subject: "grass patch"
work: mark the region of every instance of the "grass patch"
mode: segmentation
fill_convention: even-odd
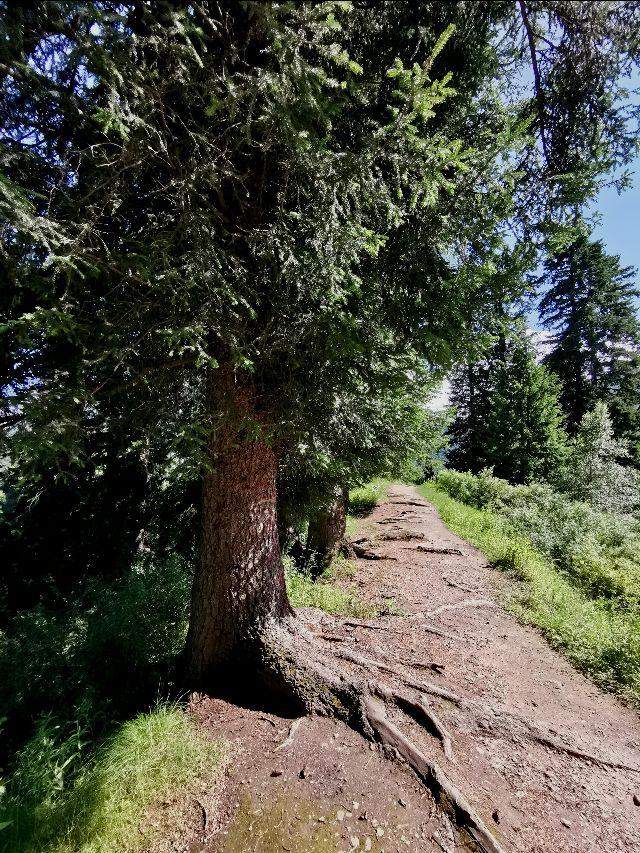
[[[349,514],[358,517],[369,514],[385,497],[390,484],[388,480],[382,479],[375,479],[368,483],[350,490],[349,495]]]
[[[0,803],[0,850],[13,853],[132,853],[143,849],[152,840],[154,828],[139,825],[146,809],[154,803],[171,797],[198,779],[209,777],[224,761],[224,748],[198,732],[189,716],[177,706],[163,706],[124,723],[98,750],[92,760],[81,765],[68,785],[64,783],[64,771],[81,745],[81,732],[60,740],[53,724],[45,722],[21,751]]]
[[[480,549],[494,566],[507,571],[522,582],[521,588],[510,603],[511,609],[523,620],[540,628],[553,646],[562,650],[575,665],[603,687],[615,691],[640,705],[640,617],[635,610],[623,611],[606,597],[592,597],[573,583],[571,577],[561,571],[554,562],[534,549],[526,535],[514,532],[505,519],[493,512],[478,509],[459,502],[431,484],[419,486],[419,492],[436,506],[444,522],[454,531]]]
[[[349,561],[339,557],[331,567],[324,572],[320,579],[314,581],[307,575],[295,569],[289,561],[285,561],[285,576],[288,594],[290,602],[293,607],[315,607],[333,615],[340,615],[360,617],[370,617],[378,614],[374,607],[363,602],[354,594],[335,585],[335,580],[349,578],[353,573],[353,568]]]

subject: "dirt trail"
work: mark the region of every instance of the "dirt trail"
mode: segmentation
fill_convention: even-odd
[[[505,850],[531,853],[640,851],[640,721],[637,715],[582,677],[532,629],[517,623],[499,604],[500,591],[508,591],[508,580],[487,566],[484,556],[445,527],[434,508],[411,487],[396,485],[387,498],[361,526],[364,548],[388,559],[359,559],[355,582],[363,599],[382,606],[391,597],[402,615],[387,615],[363,625],[313,612],[302,615],[332,651],[375,659],[396,672],[375,668],[370,675],[392,688],[414,681],[427,682],[462,699],[456,703],[432,694],[425,698],[451,736],[453,757],[444,756],[442,741],[398,711],[391,716],[429,758],[437,762],[493,831]],[[185,826],[184,846],[172,849],[226,853],[273,851],[452,851],[465,849],[465,840],[409,770],[383,756],[378,749],[335,721],[305,718],[298,723],[275,712],[241,708],[216,699],[194,699],[193,712],[217,736],[227,737],[237,749],[218,816],[203,826]],[[344,665],[363,674],[353,662]],[[598,764],[579,753],[603,760]],[[639,768],[638,772],[609,765]]]

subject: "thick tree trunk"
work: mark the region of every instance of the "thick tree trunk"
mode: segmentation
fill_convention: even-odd
[[[210,687],[222,671],[244,666],[254,667],[261,653],[262,633],[268,622],[284,618],[292,613],[287,598],[278,538],[276,500],[277,457],[273,447],[265,440],[260,418],[256,415],[252,391],[237,387],[231,373],[218,372],[214,379],[219,384],[210,395],[211,408],[218,404],[224,407],[226,425],[217,430],[210,440],[210,468],[203,478],[201,559],[193,583],[190,624],[187,645],[187,678],[193,687]]]
[[[339,486],[334,489],[325,506],[321,507],[310,520],[307,537],[306,547],[308,559],[312,567],[312,573],[316,578],[327,568],[343,546],[346,532],[346,511],[348,496],[348,488]]]

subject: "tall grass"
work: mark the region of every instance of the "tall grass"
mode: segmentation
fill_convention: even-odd
[[[172,796],[198,779],[211,777],[224,760],[224,748],[197,731],[187,714],[172,704],[138,716],[120,726],[89,761],[85,761],[76,769],[73,780],[68,786],[63,783],[66,768],[78,749],[77,734],[63,740],[57,740],[57,733],[45,722],[19,754],[17,764],[0,802],[0,850],[6,853],[117,853],[142,850],[152,840],[153,828],[140,823],[146,808],[156,802]]]
[[[528,536],[514,529],[510,520],[495,512],[470,506],[460,502],[432,484],[419,486],[419,491],[436,506],[444,522],[455,532],[479,548],[493,565],[508,572],[522,583],[509,605],[520,618],[540,628],[553,646],[562,650],[575,665],[603,687],[616,691],[635,703],[640,705],[640,614],[635,607],[622,608],[609,597],[593,595],[551,559],[534,548]]]

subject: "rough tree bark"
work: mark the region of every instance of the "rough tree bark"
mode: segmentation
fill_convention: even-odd
[[[312,575],[315,579],[326,569],[344,544],[346,532],[346,513],[348,497],[348,488],[336,486],[325,505],[318,509],[309,522],[306,544],[307,558],[312,568]]]
[[[209,465],[203,482],[201,557],[193,582],[190,622],[186,650],[186,676],[190,687],[207,690],[240,687],[245,683],[285,698],[305,712],[330,713],[352,721],[360,712],[360,690],[346,681],[336,664],[318,645],[312,633],[296,620],[288,601],[278,538],[276,483],[278,460],[275,448],[268,438],[268,414],[261,410],[257,394],[247,379],[230,368],[220,368],[210,376],[208,398],[212,422],[219,422],[209,441]]]
[[[263,418],[256,410],[254,389],[240,385],[230,369],[220,369],[211,377],[208,398],[212,417],[223,414],[224,424],[213,430],[209,443],[209,458],[203,484],[201,549],[200,562],[194,578],[187,649],[187,676],[192,686],[209,687],[222,670],[256,658],[261,641],[261,633],[267,622],[288,617],[291,613],[287,598],[278,537],[276,495],[277,454],[265,437]]]

